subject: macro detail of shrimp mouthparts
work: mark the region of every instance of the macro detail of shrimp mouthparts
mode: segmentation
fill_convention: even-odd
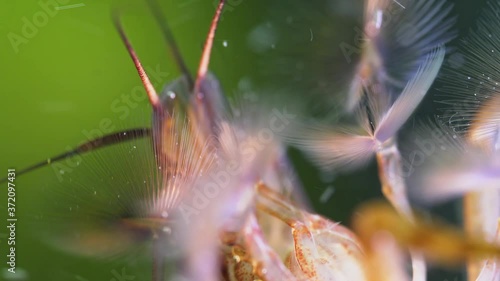
[[[192,47],[175,38],[183,23],[169,21],[163,10],[173,3],[156,0],[142,1],[168,49],[169,64],[175,65],[178,77],[146,65],[147,46],[128,31],[145,22],[130,19],[138,3],[115,4],[110,17],[116,39],[122,41],[121,56],[129,56],[141,86],[111,102],[110,108],[127,124],[122,129],[109,118],[102,119],[97,130],[83,130],[86,139],[49,158],[20,169],[10,165],[0,183],[6,188],[1,210],[6,216],[8,234],[0,233],[0,252],[7,257],[1,280],[132,280],[255,281],[307,280],[366,281],[440,280],[438,270],[450,270],[461,280],[500,281],[500,179],[500,96],[497,89],[500,78],[500,0],[488,0],[468,34],[458,32],[456,2],[445,0],[365,0],[362,20],[353,44],[344,42],[330,49],[328,29],[315,28],[291,15],[256,26],[247,38],[251,50],[265,57],[271,52],[275,58],[253,63],[253,67],[268,64],[285,68],[297,55],[279,30],[288,28],[292,37],[306,34],[309,50],[321,61],[325,49],[354,62],[351,72],[325,63],[341,72],[333,94],[316,75],[306,78],[296,72],[290,80],[273,79],[272,85],[256,87],[248,76],[239,80],[237,93],[224,94],[224,78],[209,71],[211,59],[218,63],[219,45],[227,48],[239,43],[220,39],[216,30],[231,27],[239,12],[252,14],[250,1],[206,0],[214,15],[204,23],[204,38],[195,72],[184,54]],[[375,189],[380,195],[357,206],[348,222],[334,220],[332,216],[318,212],[302,168],[309,161],[326,178],[358,177],[375,164],[377,182],[365,181],[367,186],[345,186],[354,193]],[[41,10],[23,19],[21,34],[10,32],[7,37],[20,59],[29,46],[68,10],[87,8],[91,3],[67,5],[59,0],[39,2]],[[324,22],[323,15],[347,15],[358,4],[332,0],[325,1],[332,13],[309,10],[305,0],[273,1],[302,11],[306,19]],[[462,198],[458,223],[436,218],[435,207]],[[328,188],[319,200],[335,212],[341,207],[326,202],[342,188]],[[325,113],[310,112],[311,103],[326,104],[333,100],[334,106]],[[314,95],[293,84],[316,79]],[[417,112],[428,101],[438,109],[428,118]],[[92,26],[73,18],[72,23],[89,32],[100,33]],[[51,112],[66,108],[65,104],[49,103],[42,107]],[[27,266],[30,259],[49,264],[46,270]],[[297,71],[320,66],[309,63],[294,63]],[[240,68],[236,60],[225,58],[224,67]],[[23,186],[24,180],[39,175],[34,186]],[[177,3],[181,8],[203,2]],[[49,170],[55,172],[50,178],[40,172]],[[286,88],[281,97],[272,94]],[[438,93],[428,98],[435,87]]]

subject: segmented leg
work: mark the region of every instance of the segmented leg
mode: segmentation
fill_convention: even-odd
[[[367,280],[365,274],[362,263],[363,259],[362,251],[356,237],[346,228],[336,223],[334,223],[320,216],[311,214],[298,208],[293,205],[282,196],[266,186],[262,184],[258,186],[258,195],[257,206],[286,223],[290,226],[294,240],[294,247],[287,261],[288,266],[296,277],[302,280],[315,280],[319,281],[328,280]]]
[[[383,194],[396,209],[400,213],[410,220],[414,220],[414,216],[408,200],[406,183],[404,181],[404,176],[401,164],[401,156],[395,143],[377,152],[377,159],[379,171],[379,177],[381,182]],[[423,256],[417,251],[412,250],[411,253],[413,277],[412,281],[426,281],[426,265]]]
[[[418,219],[412,222],[396,213],[390,206],[380,203],[366,204],[358,213],[353,222],[353,229],[358,236],[367,252],[372,251],[371,240],[374,235],[384,231],[390,233],[400,245],[417,249],[423,253],[432,261],[448,265],[452,264],[455,265],[460,263],[472,256],[481,257],[500,257],[500,246],[495,245],[479,239],[467,237],[461,232],[452,227],[436,223],[426,223],[422,220]]]

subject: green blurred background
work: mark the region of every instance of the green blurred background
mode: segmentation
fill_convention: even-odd
[[[123,94],[127,94],[141,82],[111,21],[111,9],[116,8],[122,10],[125,29],[144,65],[169,73],[166,83],[179,75],[163,41],[159,29],[143,1],[60,1],[60,6],[79,5],[73,8],[58,10],[44,19],[41,15],[43,1],[4,1],[0,13],[0,58],[1,67],[0,133],[0,178],[10,168],[20,168],[61,152],[85,139],[83,131],[98,128],[103,118],[109,118],[118,129],[127,127],[131,123],[123,122],[111,108],[111,104]],[[258,0],[229,1],[217,34],[210,68],[219,78],[226,94],[231,95],[249,87],[255,92],[282,93],[278,98],[285,106],[289,100],[302,100],[309,107],[311,115],[320,115],[336,105],[338,100],[332,92],[345,86],[355,65],[346,61],[338,47],[341,42],[352,42],[354,35],[353,28],[361,25],[363,2],[347,0],[312,1]],[[114,280],[113,270],[119,272],[123,267],[138,280],[146,280],[150,270],[144,266],[145,261],[122,261],[104,262],[70,255],[49,247],[37,239],[37,228],[21,218],[36,215],[39,197],[34,190],[48,186],[56,178],[51,168],[46,168],[17,179],[17,267],[19,279],[4,280]],[[292,149],[291,154],[300,178],[315,209],[320,213],[347,224],[356,206],[367,199],[380,196],[376,168],[372,165],[352,175],[323,175],[297,151]],[[196,69],[205,37],[215,6],[213,0],[170,0],[160,2],[188,66],[193,73]],[[458,17],[458,27],[461,34],[465,35],[485,1],[457,0],[454,12]],[[6,248],[5,238],[6,194],[4,185],[0,194],[0,256],[2,272],[0,278],[12,276],[4,272]],[[461,272],[433,271],[430,280],[464,280]],[[12,37],[23,36],[24,18],[33,24],[34,20],[44,23],[31,30],[19,45],[11,44]],[[457,210],[455,205],[449,204],[436,210],[453,221]],[[435,107],[430,96],[419,110],[421,115],[433,114]],[[326,189],[333,190],[331,196],[325,197],[324,193]],[[139,107],[147,109],[147,102],[143,101]]]

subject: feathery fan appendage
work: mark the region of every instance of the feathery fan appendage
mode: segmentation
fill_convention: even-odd
[[[356,75],[351,85],[348,100],[348,110],[352,111],[362,96],[360,84],[377,84],[384,88],[391,102],[395,101],[405,86],[426,58],[435,48],[448,42],[454,38],[455,34],[452,29],[455,19],[449,15],[453,6],[444,1],[439,0],[419,1],[390,1],[370,0],[366,2],[365,19],[365,35],[369,41],[365,44]]]
[[[302,148],[309,153],[314,160],[322,167],[326,169],[353,169],[366,165],[369,159],[381,148],[394,141],[400,129],[417,107],[431,86],[443,61],[445,53],[444,47],[438,45],[425,59],[413,78],[408,83],[399,97],[391,106],[383,94],[377,91],[381,89],[367,88],[366,106],[360,106],[357,110],[358,129],[332,129],[325,126],[309,127],[309,125],[301,125],[289,138],[289,142]],[[371,96],[369,90],[375,91]]]
[[[41,223],[39,228],[44,239],[58,248],[72,253],[102,258],[113,258],[123,256],[127,253],[136,252],[147,256],[147,242],[151,236],[151,229],[164,224],[160,215],[152,215],[149,207],[145,206],[142,202],[150,202],[154,194],[163,187],[161,174],[156,163],[150,139],[142,139],[125,144],[121,144],[82,156],[80,166],[72,171],[64,174],[64,181],[55,184],[40,195],[48,198],[45,202],[54,202],[40,207],[35,224]]]
[[[461,195],[467,190],[475,188],[476,184],[480,184],[481,180],[480,171],[491,163],[488,159],[489,155],[483,150],[470,145],[467,141],[464,134],[457,133],[454,129],[447,125],[442,123],[438,118],[437,122],[428,122],[420,124],[414,131],[412,135],[405,140],[405,147],[412,148],[404,154],[408,159],[407,161],[418,158],[416,162],[409,168],[409,174],[410,192],[413,198],[421,201],[434,203],[449,199]]]
[[[368,161],[373,157],[376,150],[377,144],[369,134],[362,129],[346,128],[338,128],[333,131],[331,127],[324,125],[301,124],[291,135],[287,137],[287,141],[291,144],[303,149],[319,167],[329,172],[339,170],[350,171],[367,165]]]
[[[175,209],[178,205],[181,199],[190,194],[193,187],[198,179],[204,176],[216,163],[216,144],[211,140],[202,135],[202,131],[197,128],[195,123],[184,117],[179,116],[175,113],[165,115],[161,124],[163,126],[153,131],[156,158],[163,175],[162,186],[154,198],[155,205],[150,207],[157,212],[170,211]]]
[[[445,54],[444,46],[438,46],[427,55],[415,74],[405,87],[398,98],[380,121],[374,133],[376,139],[382,142],[394,137],[407,120],[413,113],[427,93],[434,81],[443,62]]]

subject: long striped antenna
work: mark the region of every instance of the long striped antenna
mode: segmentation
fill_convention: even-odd
[[[194,84],[193,79],[184,61],[176,42],[172,32],[169,26],[165,17],[161,11],[161,8],[157,0],[148,0],[147,2],[149,7],[153,14],[153,15],[160,26],[163,36],[177,65],[177,66],[182,73],[187,79],[188,84],[190,89],[193,88]]]
[[[57,155],[18,171],[16,173],[17,176],[28,173],[37,169],[43,167],[47,166],[59,161],[70,158],[77,155],[93,151],[97,149],[132,140],[151,136],[151,130],[148,128],[135,128],[106,135],[86,142],[82,144],[70,151]],[[6,182],[8,178],[0,178],[0,184]]]
[[[210,60],[210,57],[213,45],[215,34],[218,24],[225,2],[224,0],[220,0],[215,14],[213,18],[207,38],[204,46],[202,55],[198,69],[197,75],[193,90],[193,94],[197,94],[200,88],[201,82],[205,78],[207,73]]]
[[[134,64],[141,79],[143,85],[146,90],[150,103],[155,111],[159,111],[162,108],[160,99],[141,63],[136,53],[126,35],[124,31],[120,19],[120,13],[115,11],[113,14],[113,20],[116,27],[119,33],[121,38],[125,45],[129,54],[132,59]]]

